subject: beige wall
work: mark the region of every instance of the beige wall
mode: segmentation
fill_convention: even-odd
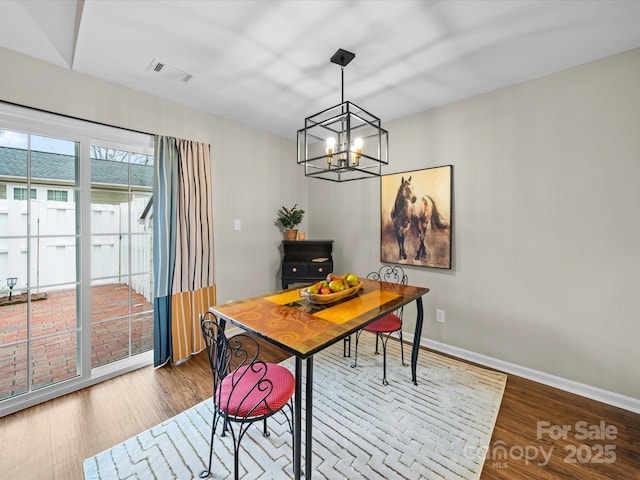
[[[425,298],[425,338],[627,396],[640,399],[640,352],[638,336],[640,316],[640,186],[640,49],[632,51],[386,124],[390,134],[390,164],[385,174],[451,164],[454,176],[454,218],[453,267],[451,271],[409,267],[410,282],[431,287]],[[366,273],[379,263],[379,181],[367,180],[354,184],[329,185],[309,182],[309,195],[312,211],[310,234],[336,238],[336,269]],[[341,214],[318,205],[332,198],[352,199],[358,214],[351,207]],[[435,308],[446,310],[446,324],[435,323]]]
[[[0,100],[141,131],[175,136],[210,143],[212,152],[215,260],[215,275],[219,303],[255,295],[280,287],[278,272],[281,260],[279,249],[283,235],[274,224],[279,207],[297,202],[306,209],[306,184],[304,174],[295,162],[296,149],[293,142],[264,132],[242,126],[159,98],[144,94],[55,66],[0,48],[0,63],[2,70],[0,77]],[[234,219],[241,219],[241,231],[233,230]]]
[[[391,163],[385,174],[449,164],[454,166],[454,218],[453,267],[451,271],[408,267],[411,283],[426,285],[432,290],[425,297],[425,338],[624,395],[640,399],[637,322],[640,315],[640,228],[638,221],[640,158],[640,49],[386,124],[390,132]],[[199,112],[0,49],[0,99],[134,129],[210,142],[213,156],[216,274],[220,303],[277,288],[281,234],[273,224],[278,206],[297,202],[309,211],[303,226],[312,238],[334,238],[336,271],[364,274],[379,265],[379,182],[374,179],[342,184],[306,179],[295,163],[295,146],[292,142]],[[446,324],[435,323],[435,308],[446,310]],[[242,231],[233,231],[234,218],[242,219]]]

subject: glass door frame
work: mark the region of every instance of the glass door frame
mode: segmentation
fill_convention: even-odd
[[[78,142],[80,159],[79,174],[78,205],[79,227],[76,233],[77,243],[80,253],[76,253],[77,263],[76,283],[80,292],[76,300],[79,304],[76,310],[82,322],[78,352],[79,357],[80,375],[67,380],[0,401],[0,417],[89,386],[133,370],[153,364],[153,350],[91,369],[91,243],[90,227],[91,207],[91,145],[95,143],[107,143],[128,150],[153,154],[154,140],[153,135],[102,125],[70,117],[0,102],[0,128],[28,133],[34,135],[65,139]]]

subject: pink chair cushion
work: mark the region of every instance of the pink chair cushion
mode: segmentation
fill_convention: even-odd
[[[401,319],[396,315],[392,313],[387,315],[365,327],[364,328],[365,331],[377,333],[384,333],[393,332],[401,329],[402,323]]]
[[[235,417],[255,417],[268,414],[278,410],[286,404],[294,393],[295,385],[295,379],[290,370],[282,366],[271,363],[259,363],[249,366],[244,366],[237,369],[226,376],[220,384],[215,399],[221,411]],[[267,380],[272,383],[273,389],[269,392],[269,386]],[[266,376],[264,372],[265,364],[267,369]],[[260,380],[264,374],[264,380]]]

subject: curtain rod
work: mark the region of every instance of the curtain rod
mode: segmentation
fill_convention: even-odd
[[[10,102],[5,100],[0,100],[1,102],[5,104],[28,109],[40,112],[86,122],[107,127],[119,129],[129,131],[129,132],[153,136],[156,134],[151,133],[120,126],[112,125],[107,123],[90,120],[72,115],[64,114],[43,109],[20,104],[14,102]]]

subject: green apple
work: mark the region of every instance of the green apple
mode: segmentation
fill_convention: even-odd
[[[359,283],[359,279],[357,275],[352,273],[349,273],[346,278],[346,283],[347,281],[348,285],[352,287],[357,285]]]

